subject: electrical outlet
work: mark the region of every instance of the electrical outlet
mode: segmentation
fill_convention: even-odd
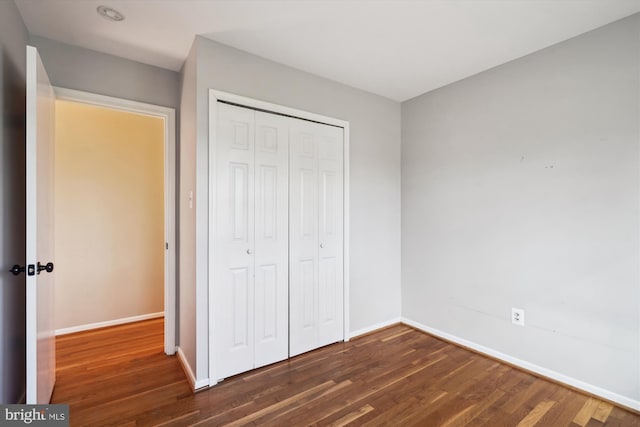
[[[525,326],[525,316],[524,309],[515,308],[511,308],[511,319],[513,324],[520,326]]]

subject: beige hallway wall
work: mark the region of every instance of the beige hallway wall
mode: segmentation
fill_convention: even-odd
[[[164,241],[164,125],[162,119],[66,101],[57,101],[56,108],[55,212],[56,288],[55,301],[56,329],[60,329],[136,316],[163,311],[164,267],[163,249]]]

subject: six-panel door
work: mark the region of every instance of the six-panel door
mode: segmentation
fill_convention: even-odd
[[[258,367],[286,359],[288,355],[288,193],[288,151],[287,118],[272,114],[255,112],[256,137],[255,142],[255,261],[255,350],[254,367]]]
[[[290,127],[290,225],[289,229],[290,267],[290,357],[343,339],[343,129],[293,118]]]
[[[288,208],[287,204],[288,156],[286,118],[226,104],[218,104],[216,158],[216,211],[214,259],[215,280],[212,288],[215,303],[214,344],[216,375],[222,378],[285,359],[288,353]]]
[[[318,295],[318,347],[339,341],[344,338],[343,317],[344,294],[343,265],[343,151],[343,129],[323,124],[317,131],[318,151],[319,191],[319,222],[318,226],[319,252],[318,256],[319,272]]]

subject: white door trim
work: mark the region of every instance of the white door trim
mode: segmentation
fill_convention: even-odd
[[[343,240],[344,258],[344,341],[350,340],[349,326],[350,313],[349,298],[350,291],[349,270],[349,218],[350,214],[349,203],[350,192],[349,143],[350,137],[349,122],[342,120],[293,108],[283,106],[214,89],[209,89],[209,174],[208,178],[209,188],[209,225],[214,224],[214,216],[216,205],[216,197],[214,179],[216,175],[215,164],[217,117],[216,102],[221,101],[302,119],[340,127],[344,129],[344,154],[343,158],[344,166],[343,174],[344,190],[343,198],[344,220],[343,228],[344,232]],[[215,245],[214,230],[210,230],[208,238],[208,282],[212,284],[214,279],[213,262],[213,249]],[[209,318],[208,328],[209,350],[213,339],[214,321],[214,298],[210,290],[208,296]],[[209,386],[217,384],[217,377],[215,371],[213,351],[209,351]]]
[[[165,209],[165,223],[164,227],[165,241],[168,246],[165,251],[164,315],[165,319],[164,326],[164,350],[167,355],[173,355],[176,351],[175,337],[176,331],[176,257],[175,192],[176,173],[175,166],[176,145],[175,140],[175,109],[161,106],[64,88],[54,87],[57,99],[72,101],[128,112],[147,115],[161,118],[164,122],[164,138],[165,150],[164,167]]]

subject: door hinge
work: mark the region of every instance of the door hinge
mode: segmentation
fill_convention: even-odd
[[[168,242],[166,242],[165,245],[165,249],[168,250],[169,248]]]

